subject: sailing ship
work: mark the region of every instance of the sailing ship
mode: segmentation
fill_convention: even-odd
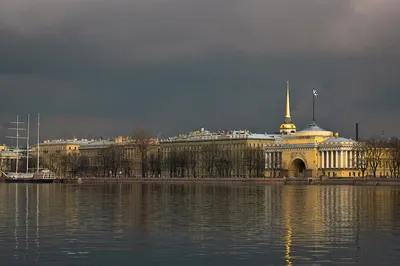
[[[11,123],[16,124],[16,128],[11,128],[11,130],[16,130],[16,136],[8,137],[16,139],[16,161],[15,172],[6,173],[0,170],[1,173],[5,176],[4,181],[10,183],[51,183],[57,179],[54,173],[47,169],[40,170],[40,162],[39,158],[40,154],[40,145],[39,147],[40,140],[39,136],[40,132],[40,114],[38,114],[37,121],[37,167],[36,172],[32,173],[29,172],[29,122],[30,116],[28,115],[27,137],[21,137],[18,132],[25,129],[19,127],[23,122],[19,122],[19,118],[18,114],[16,122]],[[18,168],[19,152],[22,150],[19,150],[19,139],[26,139],[27,146],[26,153],[26,173],[18,172]]]

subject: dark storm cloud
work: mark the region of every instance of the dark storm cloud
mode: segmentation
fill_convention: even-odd
[[[2,0],[0,4],[0,97],[1,125],[13,118],[16,113],[41,112],[51,126],[46,129],[44,136],[101,135],[128,134],[133,127],[142,126],[167,135],[204,126],[216,129],[229,128],[249,128],[260,131],[274,132],[282,121],[285,81],[290,78],[292,85],[293,118],[300,128],[311,120],[311,88],[317,87],[321,95],[317,102],[317,117],[322,125],[349,136],[353,136],[353,124],[358,121],[364,130],[376,134],[385,129],[388,133],[400,135],[400,127],[391,123],[400,111],[396,99],[399,95],[398,88],[399,51],[400,39],[396,28],[400,21],[400,2],[392,0],[338,0],[332,1],[310,0],[282,0],[272,1],[250,0],[116,0],[112,1],[92,0]],[[3,125],[1,134],[6,135]]]

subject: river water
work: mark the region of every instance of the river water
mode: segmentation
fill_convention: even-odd
[[[7,265],[186,265],[338,265],[342,264],[373,265],[395,265],[400,257],[400,189],[396,187],[244,185],[190,184],[134,184],[92,185],[42,184],[10,184],[0,183],[0,265]]]

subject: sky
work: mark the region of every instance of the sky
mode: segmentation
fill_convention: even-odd
[[[286,80],[291,82],[292,119],[299,129],[306,127],[312,120],[312,89],[316,88],[319,93],[315,107],[317,124],[348,138],[355,138],[355,122],[359,123],[361,138],[376,135],[400,136],[399,105],[400,34],[397,28],[400,23],[400,0],[134,0],[1,0],[0,6],[0,140],[7,141],[4,136],[11,134],[9,122],[15,121],[17,113],[23,121],[31,113],[31,131],[35,132],[36,114],[41,113],[41,139],[110,137],[129,134],[136,128],[146,128],[162,138],[204,127],[211,130],[246,129],[260,133],[275,133],[284,119]]]

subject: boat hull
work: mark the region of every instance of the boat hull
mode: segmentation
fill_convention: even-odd
[[[53,183],[54,181],[54,179],[7,179],[7,177],[4,181],[7,183]]]

